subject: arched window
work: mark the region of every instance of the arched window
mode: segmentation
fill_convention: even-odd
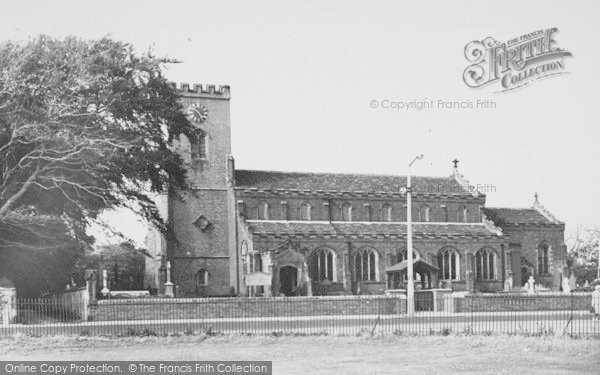
[[[302,202],[299,207],[299,219],[302,220],[307,220],[307,221],[311,220],[311,206],[310,204],[306,202]]]
[[[314,281],[322,282],[323,281],[328,280],[333,282],[337,280],[335,271],[336,255],[334,251],[328,248],[321,248],[314,251],[312,255],[311,268],[311,276]]]
[[[468,209],[466,206],[462,206],[458,208],[457,213],[457,222],[468,222],[469,216]]]
[[[195,282],[197,287],[200,286],[204,286],[208,285],[208,271],[205,269],[199,269],[195,275]]]
[[[342,221],[351,221],[352,219],[352,206],[350,203],[346,202],[344,203],[343,204],[341,209],[342,213]]]
[[[192,137],[190,141],[191,151],[191,155],[192,159],[206,159],[207,155],[207,139],[206,134],[203,132],[193,137]]]
[[[438,257],[438,266],[440,269],[440,278],[443,280],[459,280],[460,276],[459,269],[460,271],[459,256],[458,251],[453,248],[444,248],[439,252]]]
[[[363,248],[356,252],[354,259],[355,279],[357,281],[377,281],[379,277],[378,266],[378,253],[374,249],[368,248]]]
[[[476,270],[476,280],[495,280],[496,276],[495,269],[497,262],[495,252],[491,249],[485,248],[477,251],[475,256]]]
[[[543,243],[538,246],[538,274],[542,275],[550,273],[549,272],[549,247],[547,244]]]
[[[257,208],[257,216],[258,220],[269,220],[269,206],[266,202],[262,201],[258,203]]]
[[[385,222],[391,222],[392,220],[392,207],[391,205],[386,203],[382,206],[381,217],[382,215],[381,220]]]
[[[419,221],[422,222],[429,222],[430,220],[430,207],[427,205],[422,205],[419,210]]]

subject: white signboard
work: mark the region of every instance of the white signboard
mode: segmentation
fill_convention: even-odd
[[[272,275],[268,273],[262,272],[254,272],[256,273],[251,273],[246,276],[246,278],[245,282],[246,286],[269,286],[271,285]]]

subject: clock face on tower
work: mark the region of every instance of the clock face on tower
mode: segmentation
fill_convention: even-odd
[[[202,105],[196,103],[188,107],[188,114],[193,121],[201,123],[205,121],[208,117],[208,109]]]

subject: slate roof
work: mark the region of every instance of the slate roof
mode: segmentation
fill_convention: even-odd
[[[247,170],[235,170],[235,177],[236,189],[249,189],[254,188],[262,190],[275,190],[279,189],[294,190],[352,192],[380,192],[397,193],[399,189],[406,186],[406,176],[359,174],[322,173],[286,172]],[[411,180],[414,192],[420,194],[473,195],[452,177],[426,177],[414,176]]]
[[[534,208],[485,208],[484,211],[488,219],[493,221],[497,226],[508,225],[538,225],[561,224],[560,222],[551,220]]]
[[[247,220],[248,229],[252,235],[259,236],[287,237],[292,236],[304,237],[308,236],[321,237],[365,237],[372,238],[381,237],[388,238],[392,237],[399,238],[406,238],[406,223],[360,222],[344,222],[288,221],[269,221]],[[456,223],[441,223],[437,224],[427,223],[413,223],[413,234],[415,238],[452,238],[456,239],[480,237],[491,238],[501,238],[502,236],[491,230],[483,224],[479,223],[460,224]]]

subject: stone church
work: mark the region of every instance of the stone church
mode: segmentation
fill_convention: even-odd
[[[179,297],[238,295],[251,296],[369,294],[383,293],[389,289],[403,289],[406,281],[406,251],[407,215],[412,214],[416,289],[450,288],[456,291],[486,292],[521,287],[530,276],[548,288],[558,288],[565,263],[564,225],[539,203],[537,194],[532,208],[486,208],[486,196],[471,186],[459,172],[456,161],[449,177],[412,177],[412,208],[406,207],[406,177],[368,174],[304,173],[236,169],[231,149],[230,90],[226,85],[220,87],[182,84],[178,89],[190,119],[202,132],[193,140],[182,135],[175,146],[189,167],[190,187],[181,197],[157,196],[157,204],[163,217],[173,229],[173,237],[167,240],[155,229],[150,230],[147,239],[148,251],[155,256],[147,263],[146,272],[158,273],[168,268]]]

